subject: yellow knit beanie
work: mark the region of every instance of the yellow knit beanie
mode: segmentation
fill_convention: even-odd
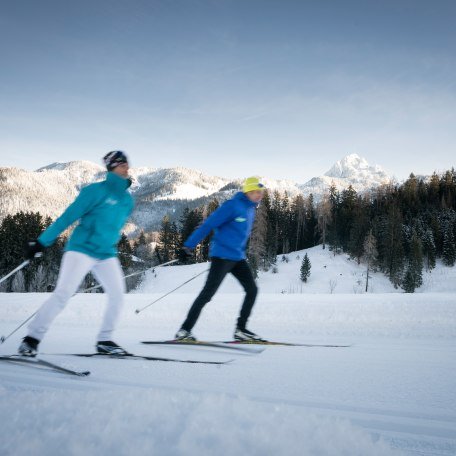
[[[245,193],[252,191],[259,190],[264,190],[265,186],[259,182],[259,178],[257,177],[248,177],[244,182],[242,190]]]

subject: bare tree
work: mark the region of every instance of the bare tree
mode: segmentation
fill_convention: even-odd
[[[322,199],[317,208],[318,220],[318,226],[322,234],[322,244],[324,250],[326,247],[326,241],[327,227],[331,220],[331,205],[328,194],[325,194]]]
[[[369,273],[373,264],[378,256],[377,245],[376,239],[371,230],[366,237],[364,243],[364,254],[363,256],[365,260],[367,265],[366,270],[366,286],[365,291],[368,292],[369,280]]]

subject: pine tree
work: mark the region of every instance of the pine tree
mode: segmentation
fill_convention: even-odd
[[[377,244],[379,255],[379,265],[382,271],[386,273],[396,289],[401,284],[405,260],[402,227],[403,229],[402,215],[398,207],[393,204],[389,208],[387,214],[379,218],[374,227],[374,233],[377,239]]]
[[[158,250],[160,258],[160,262],[166,262],[170,261],[172,256],[173,242],[173,232],[169,216],[165,215],[162,220],[161,227],[159,233]]]
[[[450,266],[454,266],[456,262],[456,246],[453,226],[449,221],[445,221],[442,228],[443,230],[443,241],[442,260],[445,265]]]
[[[311,266],[310,260],[309,259],[307,253],[306,253],[303,259],[300,270],[300,275],[301,281],[306,282],[310,276]]]
[[[170,226],[170,236],[169,257],[171,259],[175,259],[177,256],[177,252],[180,246],[180,237],[179,230],[177,226],[176,222],[173,221]]]
[[[339,227],[340,217],[340,195],[334,183],[332,183],[329,190],[329,197],[330,215],[330,223],[327,228],[327,237],[330,251],[334,252],[334,256],[342,251],[341,232]]]
[[[180,224],[179,237],[178,248],[182,248],[183,244],[188,238],[197,228],[201,224],[203,220],[202,210],[198,208],[191,210],[187,207],[184,211],[180,219]],[[197,261],[197,252],[196,249],[191,259],[187,259],[189,263],[193,263]],[[204,257],[204,252],[202,256]]]
[[[132,256],[133,250],[129,241],[125,233],[122,233],[118,246],[119,258],[124,272],[132,266],[133,262]]]
[[[357,206],[357,193],[350,184],[350,186],[342,192],[338,213],[338,224],[337,228],[338,232],[338,237],[340,240],[341,248],[345,251],[349,251],[350,234],[353,228],[355,219],[355,209]]]
[[[420,287],[423,282],[422,278],[423,262],[422,243],[415,231],[411,240],[410,247],[408,264],[405,276],[403,282],[402,286],[404,290],[408,293],[413,293],[415,289]]]
[[[356,259],[359,265],[364,254],[365,250],[364,242],[369,233],[370,222],[369,209],[367,202],[360,199],[352,212],[352,217],[351,228],[349,232],[349,240],[347,249],[351,257]]]
[[[422,242],[423,248],[423,254],[425,255],[426,263],[426,270],[429,272],[436,267],[436,247],[433,233],[432,229],[429,228],[424,231]]]

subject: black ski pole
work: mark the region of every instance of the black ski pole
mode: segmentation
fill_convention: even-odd
[[[150,303],[141,309],[136,309],[134,313],[138,314],[147,308],[159,301],[167,296],[196,278],[201,275],[209,271],[209,269],[207,269],[189,279],[177,287]]]

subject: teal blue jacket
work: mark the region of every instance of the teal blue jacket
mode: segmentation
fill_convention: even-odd
[[[105,181],[91,184],[83,188],[75,200],[55,222],[50,225],[39,237],[38,241],[45,247],[52,245],[60,234],[67,228],[78,220],[80,221],[71,236],[65,247],[65,251],[77,251],[99,259],[105,259],[117,256],[117,245],[120,239],[121,230],[134,207],[133,198],[127,190],[131,184],[130,179],[125,179],[109,171]]]

